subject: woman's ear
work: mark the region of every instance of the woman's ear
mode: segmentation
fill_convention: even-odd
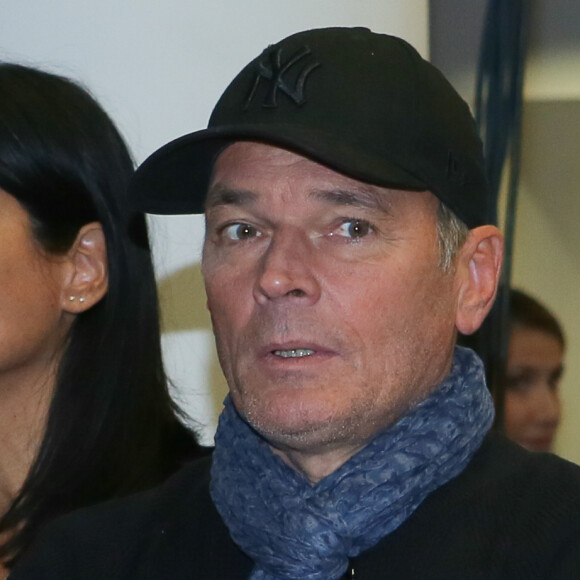
[[[74,243],[67,253],[67,265],[61,300],[62,309],[70,313],[76,314],[86,311],[101,300],[108,290],[108,264],[105,237],[100,223],[92,222],[82,227],[79,231]]]
[[[470,230],[470,234],[459,254],[457,265],[457,275],[460,286],[458,296],[458,305],[456,319],[456,328],[463,334],[470,334],[476,331],[482,323],[492,306],[495,298],[500,278],[503,254],[503,237],[501,233],[495,226],[486,225]]]

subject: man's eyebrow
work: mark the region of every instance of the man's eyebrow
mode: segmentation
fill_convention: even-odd
[[[234,189],[217,184],[209,190],[206,200],[206,210],[220,205],[229,205],[240,206],[249,204],[256,200],[257,195],[251,191],[239,189]]]
[[[365,209],[378,209],[390,213],[391,206],[390,201],[387,196],[373,190],[360,188],[361,189],[351,189],[315,190],[310,194],[313,198],[322,201],[326,201],[338,206],[350,206]]]

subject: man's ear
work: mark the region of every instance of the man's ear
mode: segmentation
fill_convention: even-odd
[[[86,311],[101,300],[108,290],[108,264],[105,237],[100,223],[92,222],[82,227],[79,231],[74,243],[67,253],[67,263],[61,298],[61,305],[64,311],[75,314]]]
[[[470,230],[470,234],[459,254],[457,264],[457,276],[460,286],[458,296],[458,305],[456,319],[456,326],[459,332],[468,335],[477,330],[490,310],[495,298],[500,278],[503,254],[503,237],[501,233],[495,226],[486,225]]]

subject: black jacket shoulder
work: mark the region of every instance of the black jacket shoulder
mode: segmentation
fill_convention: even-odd
[[[353,561],[358,578],[380,578],[385,566],[396,579],[427,578],[431,580],[496,579],[522,580],[543,579],[580,579],[580,467],[551,454],[530,453],[499,435],[490,434],[464,472],[431,494],[412,515],[393,533],[386,537],[376,546]]]

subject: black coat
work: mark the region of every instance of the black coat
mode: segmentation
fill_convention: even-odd
[[[463,473],[431,494],[408,520],[374,547],[352,561],[356,580],[405,579],[449,580],[492,579],[580,579],[580,467],[548,454],[531,454],[498,436],[489,436]],[[210,459],[203,459],[185,468],[161,487],[127,499],[111,502],[70,515],[53,524],[21,560],[9,580],[186,580],[246,580],[254,566],[251,560],[237,548],[211,502],[208,489]]]

